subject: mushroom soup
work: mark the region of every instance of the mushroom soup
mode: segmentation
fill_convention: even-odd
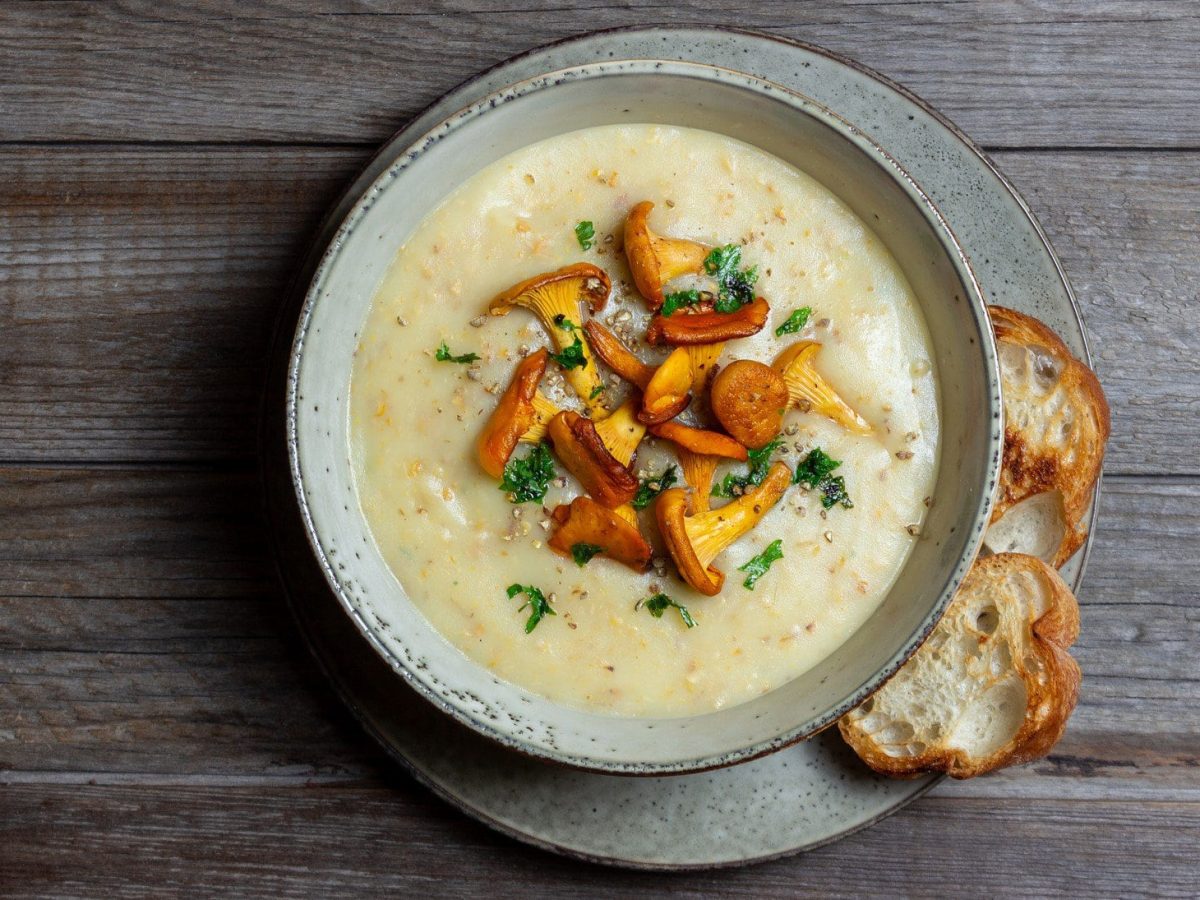
[[[566,705],[629,716],[684,716],[728,707],[777,688],[827,657],[877,609],[905,561],[930,503],[938,455],[937,389],[930,342],[914,297],[894,260],[867,226],[819,183],[774,157],[729,137],[688,129],[647,125],[589,128],[531,145],[487,167],[461,186],[407,240],[382,283],[360,335],[351,384],[351,434],[358,496],[380,550],[404,591],[452,645],[501,677]]]

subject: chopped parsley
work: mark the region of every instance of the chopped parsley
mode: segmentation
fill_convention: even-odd
[[[667,609],[672,608],[678,610],[680,618],[689,629],[697,624],[686,607],[677,603],[664,593],[659,593],[638,603],[639,607],[643,605],[655,618],[661,618]]]
[[[714,485],[710,493],[714,497],[730,498],[743,495],[748,487],[759,485],[765,478],[770,466],[770,457],[785,443],[781,437],[777,437],[761,448],[748,450],[748,458],[749,468],[743,474],[727,473],[721,483]]]
[[[579,222],[574,229],[575,236],[581,249],[585,251],[591,248],[594,242],[595,232],[593,222],[585,220]]]
[[[584,346],[579,336],[575,333],[573,343],[560,351],[549,353],[549,357],[555,361],[562,369],[586,368],[588,361],[584,354]],[[562,330],[574,333],[580,328],[563,314],[559,312],[553,319],[555,325]]]
[[[526,594],[527,601],[518,608],[518,613],[529,607],[530,613],[525,625],[525,633],[529,635],[546,615],[557,615],[540,589],[536,587],[514,584],[507,587],[507,596],[511,599],[520,594]]]
[[[849,497],[843,476],[832,477],[831,473],[841,465],[841,461],[835,460],[819,448],[815,448],[798,464],[792,483],[802,484],[820,491],[823,509],[829,509],[840,503],[845,508],[853,508],[853,503]]]
[[[663,303],[659,311],[662,316],[666,317],[671,315],[682,307],[695,305],[701,301],[701,293],[697,290],[686,290],[665,294]]]
[[[605,550],[602,546],[582,542],[573,544],[570,549],[575,562],[581,568],[585,566],[591,559]]]
[[[550,480],[555,476],[555,470],[553,457],[546,443],[539,443],[523,458],[512,457],[504,468],[503,475],[499,488],[511,494],[511,503],[540,502],[544,499]]]
[[[445,341],[442,341],[436,351],[435,356],[436,360],[442,362],[448,362],[462,364],[468,364],[473,363],[479,360],[480,356],[474,353],[469,353],[458,355],[452,355]]]
[[[746,563],[738,567],[739,571],[747,572],[747,576],[743,582],[745,589],[753,590],[757,582],[770,568],[773,562],[783,558],[783,553],[781,549],[781,539],[776,539],[768,545],[762,553],[752,558]]]
[[[643,510],[661,493],[674,485],[677,481],[676,466],[672,464],[667,466],[661,474],[643,479],[632,501],[633,507],[638,510]]]
[[[590,393],[589,400],[594,400],[605,390],[605,386],[602,384],[598,384]]]
[[[715,311],[723,313],[732,313],[754,300],[754,286],[758,279],[757,266],[741,269],[742,255],[741,247],[731,244],[713,249],[704,261],[705,272],[718,282],[718,296],[714,307]]]
[[[812,307],[805,306],[801,308],[794,310],[784,322],[775,329],[775,336],[780,337],[786,334],[793,334],[797,333],[805,327],[812,313]]]

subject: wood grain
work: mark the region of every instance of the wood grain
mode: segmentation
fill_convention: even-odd
[[[307,898],[315,895],[388,894],[458,897],[660,896],[705,897],[821,896],[830,897],[959,896],[966,886],[997,885],[1004,896],[1089,895],[1097,884],[1113,896],[1192,896],[1199,871],[1194,852],[1200,837],[1200,803],[1094,803],[930,797],[869,829],[798,858],[716,873],[668,874],[622,872],[549,856],[461,820],[447,807],[410,784],[387,786],[328,786],[267,790],[255,788],[61,786],[5,788],[5,840],[0,846],[0,880],[10,898],[43,896],[43,892],[112,897],[227,894]],[[50,866],[44,850],[51,841],[59,848]]]
[[[80,773],[101,781],[136,777],[162,783],[222,777],[255,783],[378,778],[380,757],[342,711],[297,643],[273,579],[252,472],[126,467],[69,470],[20,468],[0,469],[0,710],[10,711],[0,726],[0,768],[8,779],[34,784]],[[1200,482],[1118,480],[1107,486],[1104,514],[1082,600],[1082,635],[1075,651],[1085,673],[1084,691],[1067,736],[1048,760],[963,787],[971,796],[1199,801],[1200,708],[1189,702],[1200,682],[1200,584],[1195,564],[1168,563],[1186,558],[1200,524]]]
[[[417,5],[402,0],[256,3],[210,2],[39,3],[26,0],[0,6],[0,83],[6,84],[0,140],[379,142],[435,97],[482,69],[536,45],[595,29],[652,24],[732,25],[815,42],[885,72],[922,95],[986,146],[1200,146],[1200,122],[1194,114],[1200,79],[1194,60],[1200,29],[1197,6],[1187,0],[1114,0],[931,2],[796,3],[774,0],[735,5],[707,0],[605,4],[531,0],[516,5],[484,0],[434,0]]]
[[[296,263],[324,209],[366,159],[356,148],[0,148],[0,282],[0,327],[7,339],[0,343],[0,453],[6,461],[251,459],[268,331]],[[1200,207],[1200,153],[997,153],[997,161],[1029,197],[1075,282],[1093,338],[1099,373],[1115,412],[1108,472],[1200,474],[1193,447],[1181,440],[1200,411],[1200,332],[1194,320],[1200,269],[1196,209]]]

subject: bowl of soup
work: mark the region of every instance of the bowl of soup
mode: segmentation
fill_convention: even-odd
[[[308,291],[292,351],[287,412],[290,465],[310,542],[345,611],[395,671],[445,713],[502,744],[550,761],[611,773],[668,774],[737,763],[811,736],[867,698],[912,654],[933,628],[977,551],[992,500],[1002,436],[996,355],[985,307],[965,256],[935,207],[884,148],[830,110],[787,89],[731,70],[690,63],[633,60],[582,66],[513,85],[453,115],[403,151],[354,206],[328,248]],[[776,436],[743,459],[720,458],[699,498],[674,441],[647,430],[626,467],[639,494],[609,503],[646,539],[647,556],[625,566],[585,540],[554,553],[552,539],[587,488],[532,439],[511,450],[519,468],[485,472],[477,450],[522,363],[545,349],[550,356],[537,401],[592,425],[644,396],[592,352],[582,367],[570,354],[591,319],[636,352],[647,372],[663,367],[675,348],[645,341],[655,315],[625,246],[630,212],[648,201],[654,233],[717,251],[664,290],[671,306],[723,303],[743,278],[770,307],[758,330],[709,349],[717,378],[738,360],[770,369],[790,346],[819,346],[815,368],[862,428],[802,400],[781,404]],[[711,562],[721,579],[703,585],[682,575],[659,508],[671,490],[697,546],[705,529],[726,529],[738,504],[782,464],[794,473]],[[589,286],[604,297],[555,322],[527,307],[496,308],[521,283],[573,267],[598,273]],[[698,389],[683,422],[720,431]],[[540,493],[524,497],[519,479],[541,469]]]

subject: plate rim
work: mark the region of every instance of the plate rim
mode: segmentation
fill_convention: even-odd
[[[908,88],[857,60],[807,41],[761,31],[733,27],[673,24],[624,26],[585,32],[544,43],[505,58],[456,84],[408,117],[361,166],[312,232],[314,237],[300,261],[274,322],[270,359],[274,363],[283,347],[283,378],[278,377],[280,367],[271,364],[260,410],[259,444],[263,486],[268,514],[277,515],[280,499],[270,484],[282,474],[286,491],[294,496],[285,447],[273,448],[272,441],[277,435],[270,423],[280,410],[271,408],[275,381],[288,381],[288,361],[295,332],[294,314],[299,308],[330,239],[363,190],[384,170],[375,171],[384,158],[392,154],[401,135],[441,103],[458,99],[474,86],[517,64],[549,51],[620,35],[696,32],[737,35],[747,39],[769,41],[841,64],[897,93],[924,112],[968,150],[1009,194],[1033,231],[1050,260],[1078,328],[1085,363],[1093,364],[1091,347],[1078,300],[1058,256],[1028,204],[987,153],[946,116]],[[331,666],[312,631],[286,575],[278,531],[268,528],[282,591],[305,645],[351,715],[382,749],[420,784],[454,808],[491,829],[523,843],[566,857],[615,868],[645,871],[697,871],[738,868],[814,850],[876,824],[930,791],[947,777],[937,775],[886,809],[862,822],[813,841],[780,851],[734,860],[715,862],[660,863],[591,853],[528,833],[501,821],[435,781],[391,743]],[[1077,591],[1087,569],[1100,502],[1101,484],[1098,480],[1094,493],[1087,539],[1078,557],[1078,568],[1069,583]],[[282,473],[279,464],[269,462],[283,448]],[[619,778],[639,778],[635,775],[608,775]],[[286,383],[278,384],[286,396]]]

